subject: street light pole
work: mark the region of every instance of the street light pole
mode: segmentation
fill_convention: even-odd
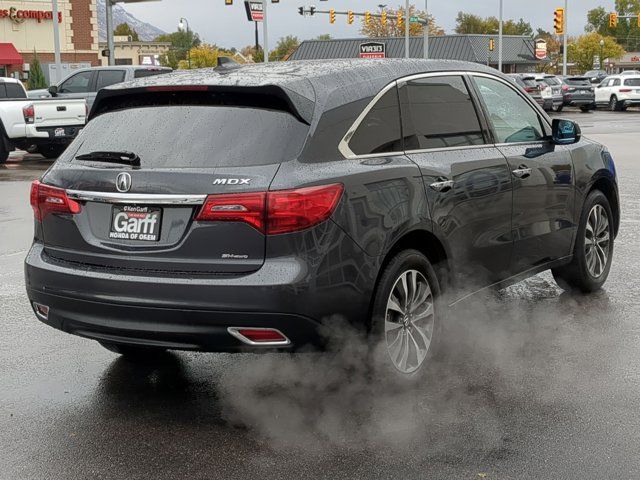
[[[267,8],[268,0],[262,0],[263,12],[263,51],[264,55],[263,62],[268,64],[269,60],[268,38],[267,17]]]
[[[188,64],[188,68],[191,69],[191,58],[190,51],[192,47],[193,41],[191,33],[187,19],[183,17],[181,17],[179,21],[178,27],[180,30],[184,30],[186,25],[186,31],[189,43],[187,48]]]
[[[106,14],[107,44],[108,54],[109,52],[108,61],[108,65],[112,67],[115,63],[114,54],[113,16],[112,7],[113,9],[113,4],[112,0],[105,0]]]
[[[424,50],[423,55],[425,59],[429,59],[429,21],[428,4],[428,0],[425,0],[425,14],[424,37]]]
[[[410,30],[409,13],[409,9],[410,5],[409,0],[406,0],[405,3],[405,58],[409,58],[409,36]]]
[[[499,35],[498,42],[498,70],[502,73],[503,61],[503,0],[500,0],[499,5],[499,28],[498,37]]]
[[[604,66],[603,49],[605,44],[604,39],[601,39],[599,43],[600,47],[600,54],[599,63],[600,69],[605,70],[606,70]]]
[[[61,63],[60,42],[59,32],[58,13],[58,5],[57,0],[52,0],[53,29],[54,37],[54,59],[56,70],[56,77],[55,82],[50,80],[52,84],[57,83],[62,79],[62,67]]]
[[[564,76],[568,75],[567,74],[567,37],[568,15],[568,0],[565,0],[564,13],[563,23],[564,21],[563,30],[564,34],[563,35],[563,67],[562,71]]]

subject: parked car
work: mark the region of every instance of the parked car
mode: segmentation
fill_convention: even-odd
[[[25,261],[26,289],[37,318],[53,327],[100,342],[107,349],[138,359],[166,349],[218,351],[291,351],[325,344],[326,337],[344,336],[346,322],[365,330],[388,368],[414,378],[433,352],[445,306],[491,286],[503,286],[550,268],[562,287],[592,293],[607,280],[619,224],[618,189],[613,159],[606,148],[592,140],[582,140],[579,126],[570,120],[550,119],[526,93],[498,71],[475,63],[396,59],[334,60],[246,65],[221,74],[213,69],[183,72],[105,88],[98,95],[88,123],[74,143],[32,187],[31,200],[36,220],[34,241]]]
[[[85,98],[88,106],[90,110],[97,93],[100,89],[111,85],[145,77],[158,75],[172,72],[172,68],[152,66],[110,66],[108,67],[94,67],[76,70],[56,85],[52,85],[49,89],[33,90],[28,92],[30,98],[58,97],[65,98]]]
[[[515,83],[526,91],[534,100],[539,105],[546,111],[548,111],[552,105],[552,99],[547,92],[544,99],[542,94],[543,88],[536,80],[535,76],[531,74],[508,74],[508,77]]]
[[[33,147],[47,158],[55,158],[62,152],[85,124],[87,113],[86,102],[81,99],[46,99],[38,100],[28,99],[24,87],[20,81],[13,78],[0,78],[0,164],[6,162],[10,152],[17,148],[26,150]]]
[[[562,81],[563,105],[568,106],[579,107],[581,111],[586,112],[595,109],[595,96],[594,89],[588,77],[565,77]]]
[[[546,92],[542,96],[548,98],[551,93],[551,106],[548,111],[552,111],[561,112],[564,104],[562,90],[562,82],[556,75],[542,74],[538,74],[536,77],[536,81],[541,84],[541,91]]]
[[[627,70],[620,72],[619,76],[620,75],[622,76],[631,75],[640,75],[640,71],[636,70]]]
[[[581,76],[589,78],[590,82],[593,84],[600,84],[608,75],[606,71],[602,70],[591,70],[586,72]]]
[[[596,105],[607,105],[611,111],[625,111],[629,106],[640,105],[640,75],[636,76],[626,75],[617,75],[615,76],[607,77],[602,83],[595,88],[595,99]]]

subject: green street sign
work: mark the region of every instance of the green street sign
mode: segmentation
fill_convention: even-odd
[[[423,20],[419,17],[415,16],[411,16],[409,20],[411,24],[412,23],[419,23]]]

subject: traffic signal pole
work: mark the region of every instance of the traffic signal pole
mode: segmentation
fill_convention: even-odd
[[[563,67],[562,71],[564,76],[568,75],[567,74],[567,28],[568,22],[567,20],[568,16],[567,12],[568,4],[568,0],[565,0],[563,22],[564,20],[563,48]]]
[[[268,60],[269,52],[268,46],[267,17],[267,8],[268,0],[262,0],[263,12],[263,47],[264,57],[263,62],[268,64],[269,58]]]
[[[498,35],[499,33],[498,40],[498,71],[502,72],[503,58],[503,0],[500,0],[499,9],[499,30]]]
[[[410,5],[409,0],[406,0],[405,3],[405,58],[409,58],[409,42],[410,32],[409,11]]]

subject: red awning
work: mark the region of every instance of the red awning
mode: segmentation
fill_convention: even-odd
[[[23,64],[24,62],[23,58],[20,54],[15,48],[12,43],[0,43],[0,65],[14,65]]]

